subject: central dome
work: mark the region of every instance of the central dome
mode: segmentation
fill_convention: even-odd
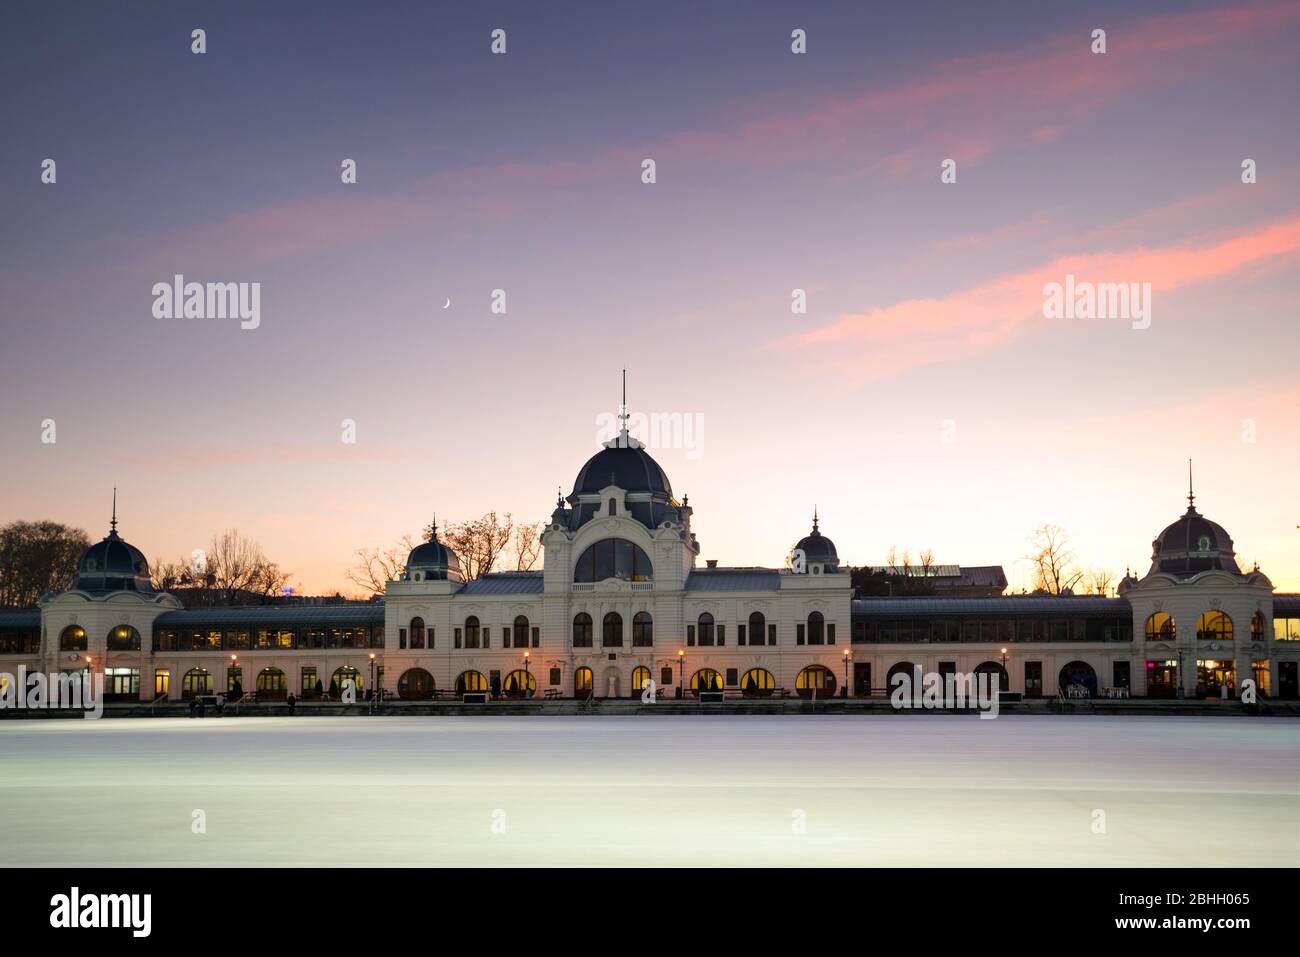
[[[1159,534],[1153,543],[1152,570],[1184,577],[1215,569],[1240,575],[1231,538],[1223,527],[1199,514],[1190,503],[1187,512]]]
[[[121,538],[114,527],[106,538],[88,548],[79,560],[73,586],[74,590],[97,593],[121,591],[153,592],[148,564],[142,552]]]
[[[628,492],[650,492],[671,500],[672,488],[666,473],[635,439],[616,439],[589,459],[579,472],[574,484],[572,495],[593,494],[610,485],[615,485]]]

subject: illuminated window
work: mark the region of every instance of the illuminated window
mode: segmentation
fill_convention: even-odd
[[[104,694],[106,699],[137,699],[139,695],[139,668],[106,668]]]
[[[69,625],[60,633],[60,651],[87,651],[87,632],[78,625]]]
[[[518,669],[507,674],[502,686],[505,696],[511,698],[531,697],[535,695],[537,688],[537,681],[535,676],[525,669]]]
[[[817,697],[827,697],[833,695],[836,687],[836,680],[833,673],[826,667],[819,665],[812,665],[801,670],[796,678],[796,690],[800,697],[810,697],[815,693]]]
[[[1300,618],[1283,618],[1275,617],[1273,621],[1274,629],[1274,639],[1279,641],[1286,640],[1295,641],[1300,640]]]
[[[190,699],[198,695],[207,695],[213,693],[213,681],[211,673],[204,669],[192,669],[183,676],[182,685],[182,695],[184,699]]]
[[[333,674],[331,680],[330,692],[331,696],[340,696],[344,689],[344,683],[347,678],[352,680],[355,691],[360,692],[362,688],[362,676],[358,670],[349,666],[344,666],[337,669]]]
[[[573,646],[591,648],[593,639],[593,622],[591,616],[584,612],[575,616],[573,623]]]
[[[743,693],[747,697],[764,697],[772,695],[775,686],[775,680],[772,673],[762,668],[754,668],[745,672],[739,683]]]
[[[1199,617],[1196,626],[1197,639],[1205,640],[1231,641],[1233,637],[1233,623],[1230,617],[1220,611],[1207,611]]]
[[[693,674],[690,681],[690,689],[695,692],[706,691],[723,691],[723,682],[722,677],[716,670],[709,668],[703,668]]]
[[[456,680],[456,694],[461,695],[472,693],[488,691],[488,680],[481,672],[471,670],[461,673]]]
[[[287,680],[283,671],[273,667],[268,667],[261,670],[256,679],[256,690],[259,697],[278,698],[284,698],[287,694]]]
[[[1163,641],[1170,642],[1176,640],[1176,623],[1174,618],[1166,612],[1156,612],[1148,617],[1145,627],[1145,636],[1147,641]]]
[[[140,650],[140,636],[138,631],[130,625],[120,625],[110,630],[107,639],[107,648],[111,651]]]
[[[586,697],[591,695],[594,687],[594,675],[592,671],[589,667],[580,667],[575,672],[574,684],[576,697]]]
[[[156,698],[168,695],[170,686],[170,670],[160,669],[155,671],[155,682],[154,697]]]
[[[631,681],[633,692],[643,692],[651,679],[651,673],[648,667],[642,666],[638,666],[633,671]]]

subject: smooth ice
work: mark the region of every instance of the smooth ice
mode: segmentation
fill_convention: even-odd
[[[1285,719],[1006,716],[990,721],[968,716],[340,717],[2,721],[0,725],[0,863],[11,865],[768,865],[1297,865],[1300,855],[1300,723]]]

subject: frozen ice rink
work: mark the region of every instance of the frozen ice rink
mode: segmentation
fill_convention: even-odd
[[[926,717],[551,717],[46,720],[0,722],[0,860],[9,865],[144,864],[211,866],[235,864],[632,865],[1284,865],[1300,864],[1300,724],[1286,719],[1089,717]],[[207,832],[194,833],[199,810]]]

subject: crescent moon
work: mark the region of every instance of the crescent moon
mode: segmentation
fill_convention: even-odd
[[[451,302],[450,298],[447,298],[445,303],[443,307],[445,309],[449,308],[451,304]]]

